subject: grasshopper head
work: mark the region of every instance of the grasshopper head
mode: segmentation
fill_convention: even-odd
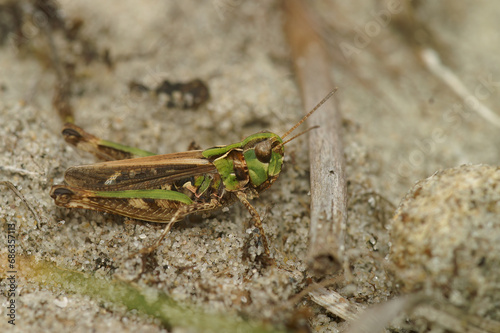
[[[247,164],[251,182],[257,190],[259,192],[268,187],[276,180],[281,170],[283,164],[284,150],[284,145],[312,129],[318,126],[314,126],[300,133],[285,141],[283,140],[300,125],[333,95],[337,89],[334,89],[319,103],[310,111],[297,123],[281,137],[273,133],[265,132],[253,135],[243,141],[253,142],[250,149],[244,149],[245,160]],[[253,141],[254,138],[258,140]]]
[[[248,142],[243,148],[244,157],[247,165],[251,183],[254,187],[258,187],[267,181],[270,185],[277,177],[281,171],[283,162],[284,150],[283,142],[280,136],[270,132],[265,132],[251,135],[244,141]]]

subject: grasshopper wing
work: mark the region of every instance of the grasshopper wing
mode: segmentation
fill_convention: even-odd
[[[99,191],[108,191],[127,190],[148,189],[159,188],[163,185],[169,184],[178,180],[202,174],[213,173],[217,173],[217,170],[213,164],[202,156],[202,150],[197,150],[171,154],[159,155],[130,159],[113,161],[72,167],[67,170],[65,174],[65,182],[70,186],[88,190]]]

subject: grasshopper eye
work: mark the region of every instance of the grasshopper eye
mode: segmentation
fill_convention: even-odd
[[[258,160],[263,163],[267,163],[271,160],[272,154],[272,144],[270,140],[266,140],[259,143],[255,146],[255,154]]]

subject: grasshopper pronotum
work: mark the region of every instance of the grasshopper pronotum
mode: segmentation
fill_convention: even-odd
[[[248,200],[253,198],[273,184],[281,172],[284,154],[284,145],[305,132],[300,133],[286,141],[282,141],[335,93],[334,89],[305,116],[281,137],[271,132],[261,132],[249,136],[240,142],[224,146],[219,146],[207,149],[160,155],[102,140],[85,132],[80,128],[72,124],[66,124],[62,132],[68,142],[108,161],[100,163],[70,167],[64,174],[65,185],[54,185],[49,193],[55,201],[56,205],[69,208],[81,208],[107,212],[147,221],[162,223],[168,223],[158,240],[147,251],[152,251],[166,235],[174,223],[193,213],[212,211],[231,204],[238,200],[247,208],[251,215],[255,226],[259,229],[266,256],[270,253],[260,216]]]

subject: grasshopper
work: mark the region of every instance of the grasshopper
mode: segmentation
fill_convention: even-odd
[[[210,212],[232,204],[239,200],[247,209],[260,233],[265,253],[269,257],[270,251],[259,214],[249,201],[274,183],[282,170],[285,144],[308,131],[304,131],[285,141],[283,140],[334,94],[336,90],[333,90],[305,116],[281,137],[271,132],[262,132],[251,135],[238,143],[206,149],[159,155],[100,139],[90,134],[73,124],[66,124],[62,132],[66,141],[107,161],[100,163],[70,167],[64,174],[65,185],[56,185],[51,188],[50,195],[58,206],[69,208],[81,208],[111,213],[126,216],[135,219],[167,224],[161,235],[154,244],[147,249],[147,253],[153,251],[167,234],[174,223],[193,213]]]

